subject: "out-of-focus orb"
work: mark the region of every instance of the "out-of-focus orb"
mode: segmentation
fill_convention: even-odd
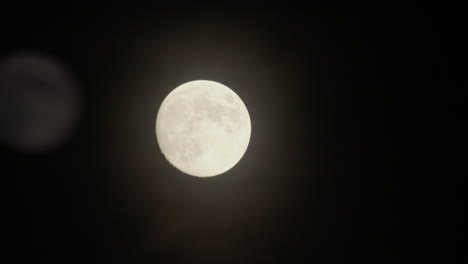
[[[61,65],[49,58],[36,54],[19,54],[0,59],[0,139],[1,143],[20,151],[46,151],[59,145],[69,135],[78,115],[79,101],[79,95],[76,85],[67,71]]]

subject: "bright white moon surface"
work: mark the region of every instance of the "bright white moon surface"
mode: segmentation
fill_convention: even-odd
[[[246,152],[250,140],[251,130],[251,124],[249,114],[245,105],[238,95],[225,85],[213,81],[203,80],[196,80],[180,85],[167,95],[159,109],[156,120],[156,137],[161,150],[168,161],[179,170],[190,175],[200,177],[210,177],[224,173],[236,165]]]

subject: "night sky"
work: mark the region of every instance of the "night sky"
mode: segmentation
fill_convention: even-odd
[[[3,256],[20,261],[103,263],[292,263],[388,263],[413,262],[428,252],[421,244],[434,234],[427,232],[427,214],[436,199],[427,197],[426,179],[429,133],[435,113],[434,102],[448,70],[443,40],[442,11],[434,9],[383,7],[368,9],[326,9],[315,7],[264,6],[260,8],[222,5],[135,6],[53,6],[4,8],[0,17],[1,47],[0,58],[23,52],[36,52],[58,61],[76,81],[80,96],[79,116],[69,136],[57,147],[42,152],[23,152],[3,142],[0,148],[2,171],[2,239],[7,242]],[[198,79],[213,80],[228,86],[240,96],[248,108],[252,124],[252,134],[247,152],[234,168],[215,178],[196,178],[183,174],[166,161],[157,144],[154,128],[157,111],[165,96],[179,84]]]

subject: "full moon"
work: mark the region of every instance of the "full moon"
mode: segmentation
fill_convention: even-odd
[[[160,148],[165,157],[174,167],[187,174],[198,177],[209,177],[221,174],[229,170],[237,164],[246,151],[250,140],[251,126],[249,114],[245,105],[236,93],[224,85],[213,81],[203,80],[197,80],[182,84],[169,93],[162,103],[157,114],[155,127],[157,140]]]

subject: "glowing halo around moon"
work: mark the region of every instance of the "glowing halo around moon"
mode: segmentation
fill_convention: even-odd
[[[217,82],[205,80],[197,80],[182,84],[169,93],[162,103],[157,114],[155,130],[158,143],[161,150],[165,157],[174,167],[187,174],[198,177],[211,177],[224,173],[236,165],[246,152],[250,140],[251,130],[251,124],[249,114],[245,105],[238,95],[229,88]]]

